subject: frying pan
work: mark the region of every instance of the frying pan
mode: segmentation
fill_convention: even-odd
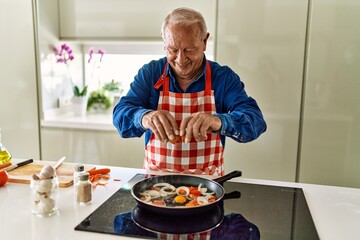
[[[131,193],[137,202],[140,209],[144,209],[152,212],[156,214],[169,215],[184,216],[196,214],[200,214],[211,210],[215,207],[217,207],[223,198],[225,193],[222,183],[228,180],[242,175],[242,171],[234,171],[230,173],[218,178],[214,179],[207,179],[202,177],[191,175],[185,175],[173,174],[160,176],[150,177],[140,181],[135,184],[131,189]],[[141,193],[151,188],[155,183],[170,183],[176,187],[183,186],[197,186],[202,182],[202,187],[206,187],[208,190],[208,192],[214,192],[217,198],[216,201],[209,203],[205,205],[200,205],[192,207],[175,207],[161,206],[155,205],[145,201],[141,200]]]
[[[201,214],[195,214],[190,217],[187,217],[185,222],[183,217],[175,217],[171,215],[164,215],[156,214],[156,215],[152,212],[141,209],[137,206],[131,211],[131,218],[135,224],[142,228],[155,233],[174,234],[196,234],[212,230],[221,224],[223,220],[224,216],[224,209],[223,204],[217,204],[220,206],[215,206],[209,211],[207,211]],[[235,199],[240,198],[241,194],[238,190],[225,194],[222,200],[231,199]]]

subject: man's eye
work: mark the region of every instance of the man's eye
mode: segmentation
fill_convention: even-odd
[[[168,49],[169,53],[172,54],[176,54],[177,52],[177,50],[173,49]]]
[[[186,48],[185,53],[190,54],[195,52],[197,50],[195,49],[187,49]]]

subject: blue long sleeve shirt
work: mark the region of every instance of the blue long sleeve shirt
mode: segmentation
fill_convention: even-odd
[[[225,146],[225,137],[229,137],[238,142],[249,142],[259,137],[267,128],[264,118],[256,102],[252,97],[248,96],[244,88],[244,84],[236,73],[227,66],[220,66],[217,62],[210,61],[212,76],[212,89],[214,90],[216,109],[216,115],[222,120],[222,126],[220,131],[221,139],[223,146]],[[158,60],[154,60],[143,66],[135,77],[126,96],[121,97],[120,101],[115,106],[113,112],[113,124],[123,138],[136,137],[141,137],[145,132],[145,146],[148,142],[151,135],[151,130],[144,129],[141,122],[143,115],[150,111],[157,109],[160,92],[163,88],[155,89],[154,87],[162,73],[167,60],[165,57]],[[187,93],[203,91],[205,88],[205,64],[203,64],[204,68],[200,76],[191,83],[185,91]],[[170,91],[179,93],[183,92],[178,85],[169,64],[165,74],[170,76]],[[204,63],[206,60],[204,55]]]

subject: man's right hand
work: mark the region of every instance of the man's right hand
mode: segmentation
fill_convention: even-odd
[[[152,111],[145,114],[142,119],[142,126],[147,129],[151,130],[155,135],[155,137],[161,141],[166,142],[175,138],[175,135],[179,135],[179,128],[175,119],[168,111],[162,110],[158,110],[156,111]]]

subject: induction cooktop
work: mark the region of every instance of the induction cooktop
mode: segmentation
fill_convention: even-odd
[[[131,194],[131,188],[137,182],[152,175],[137,174],[92,213],[76,226],[75,230],[94,232],[146,239],[181,239],[186,235],[185,239],[231,239],[254,240],[258,239],[273,240],[310,240],[319,238],[305,198],[301,188],[295,188],[231,182],[225,182],[223,186],[227,193],[241,192],[241,196],[224,199],[218,207],[200,216],[163,216],[139,209],[136,201]]]

